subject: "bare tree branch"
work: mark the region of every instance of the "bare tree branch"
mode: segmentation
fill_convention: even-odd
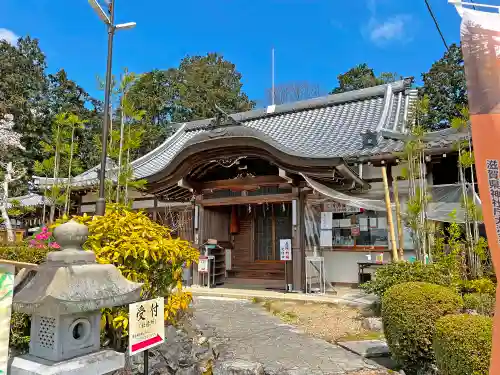
[[[327,94],[321,90],[319,84],[312,83],[305,81],[296,81],[275,86],[274,94],[275,98],[275,104],[278,105],[314,98]],[[266,90],[265,106],[272,105],[272,89],[270,88]]]

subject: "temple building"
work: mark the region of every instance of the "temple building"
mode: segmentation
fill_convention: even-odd
[[[147,180],[146,190],[134,193],[133,208],[146,210],[153,219],[172,227],[176,233],[200,247],[209,239],[215,239],[225,250],[223,276],[224,283],[254,285],[266,288],[279,288],[289,284],[297,292],[305,289],[305,256],[320,253],[325,258],[326,282],[334,284],[357,284],[359,280],[358,264],[381,254],[386,261],[390,259],[391,252],[381,169],[386,171],[389,184],[402,175],[403,166],[398,153],[404,148],[418,91],[412,87],[412,78],[396,82],[369,88],[234,114],[227,114],[221,109],[215,118],[179,124],[175,133],[156,149],[132,162],[135,178]],[[460,209],[459,197],[448,198],[452,192],[457,193],[457,160],[454,143],[466,136],[453,128],[429,133],[424,136],[426,161],[425,177],[430,186],[442,186],[435,193],[443,196],[444,205],[436,205],[432,211],[438,221],[449,213],[442,210]],[[99,171],[97,167],[71,179],[72,191],[76,196],[79,213],[94,212]],[[409,230],[405,227],[405,258],[413,255],[413,244]],[[52,180],[34,176],[34,184],[41,188],[49,187]],[[282,245],[291,244],[291,260],[283,262]],[[407,188],[405,181],[400,182],[401,199],[404,204]],[[107,174],[111,177],[114,166],[108,163]]]

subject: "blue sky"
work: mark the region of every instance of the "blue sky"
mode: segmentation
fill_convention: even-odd
[[[270,61],[271,47],[275,48],[276,84],[294,81],[309,81],[327,91],[336,86],[336,76],[356,64],[366,62],[378,72],[389,71],[416,78],[444,53],[444,47],[422,0],[206,0],[160,1],[116,0],[116,22],[137,21],[136,29],[120,31],[115,38],[114,61],[114,72],[119,73],[124,66],[137,73],[176,66],[184,55],[204,54],[211,51],[219,52],[235,64],[243,75],[244,89],[253,100],[263,99],[267,88],[271,85]],[[63,67],[73,79],[95,96],[103,96],[97,89],[96,75],[104,75],[106,58],[106,29],[85,0],[2,0],[0,6],[0,37],[23,36],[28,34],[40,39],[41,47],[47,56],[50,73]],[[458,42],[460,20],[454,8],[444,0],[429,0],[448,43]],[[500,0],[487,0],[483,2],[500,4]]]

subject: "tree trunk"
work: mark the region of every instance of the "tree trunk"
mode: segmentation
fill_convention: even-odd
[[[128,177],[125,181],[125,188],[124,197],[124,201],[127,206],[128,202]],[[126,169],[127,168],[126,172],[128,173],[128,169],[130,165],[130,147],[128,147],[127,150]],[[127,142],[130,142],[131,135],[130,124],[128,124],[128,135]]]
[[[56,193],[55,189],[58,184],[59,168],[59,160],[60,156],[59,152],[60,138],[60,129],[61,125],[59,123],[58,125],[56,137],[56,142],[54,162],[54,170],[52,188],[51,196],[52,200],[52,204],[50,208],[50,212],[49,223],[54,223],[56,204]]]
[[[71,182],[72,172],[72,167],[74,148],[74,142],[75,124],[73,124],[71,136],[70,157],[69,162],[67,184],[66,188],[65,207],[64,212],[65,214],[69,214],[70,202]]]
[[[8,197],[9,183],[12,177],[12,161],[7,164],[6,172],[3,183],[3,187],[2,200],[0,208],[2,217],[4,221],[4,224],[6,229],[8,242],[11,243],[15,242],[15,236],[10,219],[8,212]]]
[[[124,128],[125,124],[124,101],[124,94],[122,94],[121,103],[121,113],[120,136],[119,145],[118,168],[117,186],[116,191],[116,202],[120,204],[120,180],[122,173],[122,158],[123,146]]]

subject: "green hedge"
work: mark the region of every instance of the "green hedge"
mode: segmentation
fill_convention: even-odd
[[[388,289],[382,299],[382,317],[385,336],[393,357],[408,375],[416,374],[420,370],[428,369],[434,362],[434,354],[432,348],[432,339],[434,334],[435,322],[444,315],[458,313],[463,305],[462,299],[455,291],[445,287],[433,284],[421,282],[410,282],[396,285]]]
[[[437,321],[433,344],[438,369],[440,375],[488,375],[490,362],[492,339],[492,318],[484,316],[463,314],[459,315],[450,315],[441,318]]]
[[[46,260],[46,256],[50,249],[46,248],[41,248],[31,247],[25,243],[8,246],[0,246],[0,259],[39,264]],[[30,323],[29,316],[25,314],[13,312],[11,317],[10,334],[10,347],[16,349],[19,353],[27,352],[30,338]]]
[[[0,259],[12,260],[14,261],[30,263],[39,264],[45,261],[47,255],[49,251],[54,251],[54,249],[32,247],[25,243],[20,244],[4,246],[0,246]]]
[[[409,262],[403,261],[391,263],[377,269],[372,280],[362,285],[361,288],[367,292],[377,295],[380,297],[391,287],[395,285],[407,282],[426,282],[446,286],[452,285],[452,278],[447,268],[439,264],[424,264],[418,261],[414,262]]]
[[[495,303],[495,296],[490,294],[473,293],[471,294],[466,294],[463,296],[464,302],[464,308],[470,310],[474,310],[481,315],[492,316],[494,315]]]

